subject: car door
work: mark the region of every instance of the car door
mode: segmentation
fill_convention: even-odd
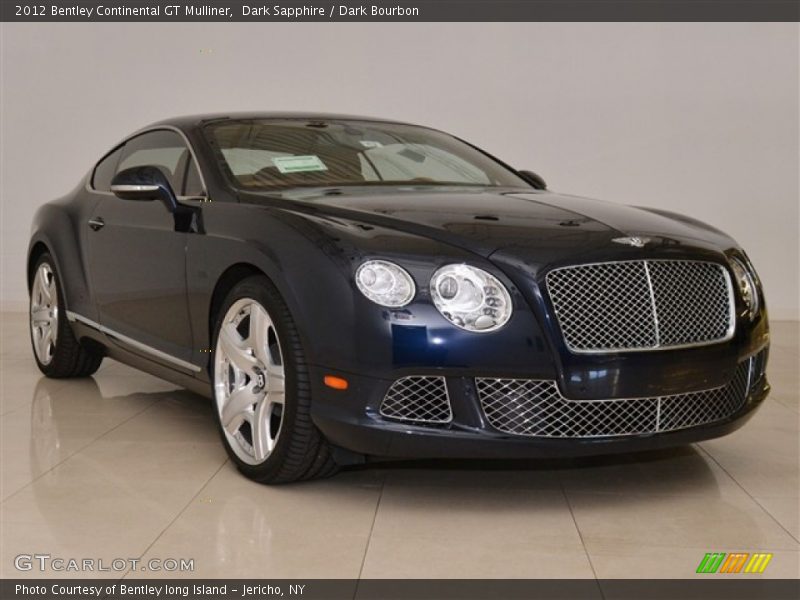
[[[114,342],[145,357],[186,370],[195,370],[188,362],[192,352],[192,335],[187,305],[186,260],[187,233],[175,230],[175,219],[165,204],[159,201],[136,201],[120,199],[111,193],[109,189],[94,189],[101,197],[89,222],[89,261],[93,294],[101,326]],[[196,173],[196,166],[183,137],[175,131],[165,129],[147,132],[129,140],[121,147],[115,173],[127,168],[145,165],[158,166],[166,173],[176,194],[182,196],[190,173]]]

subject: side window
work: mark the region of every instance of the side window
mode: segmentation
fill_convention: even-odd
[[[174,131],[161,130],[145,133],[128,141],[123,148],[121,159],[117,168],[117,172],[129,168],[148,165],[159,167],[165,173],[175,193],[180,195],[183,188],[183,181],[186,171],[187,163],[191,161],[191,155],[181,136]]]
[[[189,157],[184,183],[182,195],[187,196],[201,196],[205,195],[205,191],[196,165],[194,160]]]
[[[123,149],[123,145],[109,154],[98,163],[95,168],[92,179],[92,186],[95,190],[102,191],[110,191],[111,181],[116,172],[116,168]]]

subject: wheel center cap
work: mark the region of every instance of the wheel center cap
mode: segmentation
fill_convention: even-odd
[[[256,391],[260,391],[263,390],[266,384],[266,378],[263,372],[257,369],[255,373],[256,385]]]

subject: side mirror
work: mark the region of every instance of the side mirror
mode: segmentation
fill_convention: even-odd
[[[545,180],[541,176],[536,173],[532,171],[522,170],[518,171],[518,175],[524,180],[535,188],[542,190],[546,190],[547,186]]]
[[[176,196],[170,185],[168,178],[160,168],[155,166],[140,166],[125,169],[116,174],[111,183],[111,192],[121,199],[140,201],[161,200],[171,212],[175,211],[178,205]]]

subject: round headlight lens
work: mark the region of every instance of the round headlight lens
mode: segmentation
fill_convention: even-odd
[[[738,288],[742,299],[748,310],[748,316],[751,318],[755,317],[759,309],[759,298],[754,276],[746,264],[738,258],[731,258],[729,262],[735,277],[735,283]]]
[[[355,278],[357,286],[364,296],[377,304],[388,307],[402,307],[409,303],[415,295],[415,285],[411,276],[401,267],[391,262],[379,260],[371,260],[362,264],[356,272]]]
[[[455,325],[466,330],[476,332],[489,332],[499,329],[508,321],[512,313],[512,305],[510,296],[506,288],[497,278],[482,269],[462,264],[445,265],[436,271],[431,280],[431,293],[434,304],[441,314]]]

